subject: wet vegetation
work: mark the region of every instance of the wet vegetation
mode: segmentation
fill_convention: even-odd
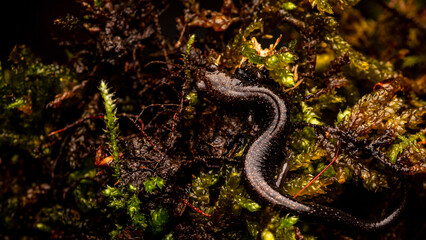
[[[47,61],[25,45],[16,45],[0,67],[0,237],[7,239],[244,239],[425,239],[426,133],[426,4],[416,0],[374,1],[345,0],[259,1],[222,0],[218,1],[75,0],[76,11],[62,15],[50,23],[51,37],[67,59]],[[266,86],[283,96],[290,110],[289,136],[281,148],[291,166],[280,190],[282,194],[303,201],[333,206],[365,219],[379,219],[401,200],[400,175],[406,183],[410,200],[404,215],[391,227],[376,233],[354,232],[341,226],[312,221],[264,203],[245,187],[242,169],[245,150],[263,129],[262,118],[253,111],[234,111],[197,91],[195,71],[205,71],[211,64],[249,83]],[[309,184],[332,160],[332,165],[313,182]]]

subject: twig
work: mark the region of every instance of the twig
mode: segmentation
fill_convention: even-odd
[[[105,117],[101,115],[97,115],[95,116],[87,116],[82,118],[78,120],[73,123],[70,124],[63,128],[52,132],[48,134],[48,138],[49,137],[56,134],[63,132],[77,125],[82,123],[84,121],[90,119],[102,119]]]
[[[296,27],[300,30],[305,29],[305,25],[306,26],[304,22],[298,19],[294,18],[291,14],[286,11],[282,9],[278,11],[279,15],[281,16],[283,20],[289,23],[295,27]]]
[[[182,200],[186,206],[190,207],[192,209],[198,213],[208,218],[211,218],[211,215],[207,213],[204,212],[198,208],[189,203],[187,200],[183,199]]]
[[[337,160],[339,151],[341,146],[341,140],[339,140],[339,142],[337,150],[333,159],[319,174],[315,177],[303,188],[296,194],[293,196],[293,200],[294,199],[300,194],[314,182],[334,163]]]

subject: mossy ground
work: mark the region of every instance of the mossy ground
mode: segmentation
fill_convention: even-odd
[[[52,47],[49,51],[32,50],[31,41],[25,46],[17,43],[12,51],[1,58],[0,85],[0,238],[11,239],[257,239],[423,239],[425,222],[417,216],[425,215],[426,131],[426,50],[425,5],[420,1],[310,1],[183,1],[89,0],[75,2],[69,11],[62,9],[59,16],[46,23],[46,30],[40,33]],[[401,170],[409,189],[409,205],[404,216],[392,227],[374,234],[355,232],[336,226],[314,222],[264,204],[245,188],[241,170],[245,149],[262,130],[262,117],[244,109],[235,112],[226,106],[210,100],[198,92],[195,86],[196,71],[202,71],[212,64],[253,84],[265,85],[281,94],[289,106],[292,131],[282,148],[291,166],[282,190],[283,194],[294,196],[337,155],[337,161],[299,196],[300,200],[332,205],[367,219],[378,217],[398,203],[400,193],[395,172],[379,163],[378,158]]]

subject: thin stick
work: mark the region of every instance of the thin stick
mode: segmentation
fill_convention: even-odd
[[[206,217],[211,218],[211,215],[207,213],[204,212],[198,208],[189,203],[187,200],[183,199],[182,200],[186,206],[190,207],[192,209],[198,213]]]
[[[90,119],[102,119],[105,117],[100,115],[96,115],[94,116],[87,116],[82,118],[78,120],[73,123],[70,124],[63,128],[52,132],[48,134],[48,138],[49,137],[56,134],[63,132],[72,127],[77,126],[75,125],[80,124],[84,121]]]
[[[293,199],[294,199],[299,195],[314,182],[334,163],[337,160],[339,151],[341,146],[341,140],[339,140],[339,142],[337,150],[335,155],[333,159],[328,165],[327,167],[326,167],[315,177],[302,189],[295,195],[294,194]]]

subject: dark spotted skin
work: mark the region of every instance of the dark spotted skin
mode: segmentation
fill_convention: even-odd
[[[279,167],[276,161],[281,161],[284,159],[281,148],[284,144],[287,135],[288,110],[284,101],[276,94],[272,91],[263,87],[243,84],[240,80],[232,77],[225,73],[217,71],[210,72],[206,71],[199,71],[197,75],[197,85],[198,89],[206,93],[212,98],[219,101],[230,104],[235,107],[253,108],[261,113],[267,119],[265,128],[261,135],[249,146],[245,155],[244,170],[246,180],[248,185],[258,196],[262,200],[298,215],[305,216],[319,221],[342,225],[355,230],[366,231],[377,231],[387,227],[395,221],[401,214],[406,202],[406,191],[404,186],[402,186],[404,196],[398,207],[389,214],[375,222],[357,218],[343,211],[333,208],[316,204],[306,204],[287,197],[279,193],[273,186],[277,186],[285,175],[287,164],[284,163],[278,181],[273,179],[274,171]]]

